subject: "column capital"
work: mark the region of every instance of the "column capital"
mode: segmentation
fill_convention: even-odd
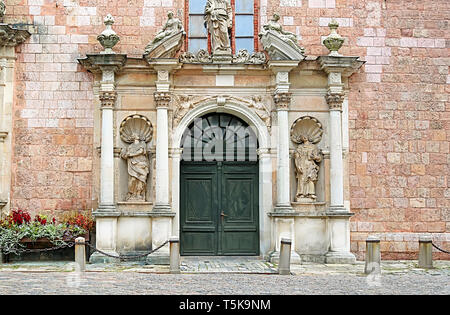
[[[329,90],[327,94],[325,97],[330,110],[335,110],[342,111],[342,106],[344,99],[345,94],[342,92],[337,92],[337,93],[330,91]]]
[[[278,93],[274,94],[274,99],[275,105],[277,110],[285,110],[285,111],[289,110],[289,108],[291,101],[291,97],[292,93]]]
[[[171,93],[167,92],[155,92],[154,95],[155,102],[157,110],[159,108],[168,108],[171,101]]]
[[[100,92],[99,98],[101,102],[101,108],[104,109],[110,109],[114,108],[116,101],[117,97],[117,93],[114,91],[104,91]]]

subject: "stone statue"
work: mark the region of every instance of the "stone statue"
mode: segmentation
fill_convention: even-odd
[[[168,53],[171,54],[176,53],[182,45],[183,37],[185,34],[181,20],[175,17],[173,12],[169,11],[167,15],[168,18],[162,30],[159,32],[157,34],[151,43],[146,47],[145,52],[146,55],[149,54],[164,42],[170,40],[174,35],[178,35],[173,44],[166,47],[162,54],[152,57],[156,58],[161,57],[174,57],[172,56],[167,56]],[[177,50],[168,52],[169,50],[173,50]],[[170,46],[175,45],[174,48]]]
[[[297,190],[295,200],[297,202],[304,198],[309,199],[316,200],[315,184],[318,179],[319,167],[318,163],[322,162],[322,154],[315,144],[310,142],[307,136],[301,135],[300,138],[301,143],[297,147],[294,153],[294,157],[297,183]]]
[[[204,16],[205,22],[205,26],[208,30],[211,36],[211,46],[213,55],[231,55],[231,49],[229,31],[232,27],[232,9],[228,0],[207,0]]]
[[[263,45],[264,50],[266,50],[272,60],[304,60],[304,48],[299,46],[297,36],[293,33],[284,30],[279,22],[280,18],[279,14],[274,14],[272,19],[265,25],[263,25],[263,29],[259,36]]]
[[[121,158],[125,159],[127,160],[129,177],[128,182],[128,194],[126,200],[129,201],[145,201],[146,197],[145,196],[147,184],[147,178],[149,173],[150,167],[149,160],[147,154],[148,154],[145,142],[140,139],[138,135],[135,135],[133,143],[126,148],[122,149]]]
[[[126,199],[128,201],[146,201],[147,180],[150,170],[150,161],[149,163],[147,144],[151,139],[153,129],[149,120],[140,115],[134,115],[126,118],[122,123],[120,129],[121,138],[124,142],[129,143],[128,147],[122,149],[120,155],[121,158],[127,161],[128,181],[128,191]]]
[[[299,47],[298,46],[297,37],[294,33],[283,30],[281,25],[278,21],[280,20],[280,16],[277,13],[273,14],[273,18],[267,24],[262,27],[266,31],[272,31],[278,34],[280,38],[281,38],[295,48]]]

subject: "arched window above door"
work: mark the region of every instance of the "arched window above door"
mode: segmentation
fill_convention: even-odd
[[[257,157],[258,141],[255,130],[239,118],[230,114],[220,113],[212,113],[195,119],[185,131],[181,142],[183,150],[182,159],[185,161],[257,161]]]

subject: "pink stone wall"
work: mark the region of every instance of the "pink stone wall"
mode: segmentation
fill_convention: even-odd
[[[357,213],[351,220],[352,250],[361,259],[364,253],[364,241],[369,233],[382,233],[383,259],[416,258],[418,234],[430,231],[438,244],[448,249],[450,236],[449,140],[450,136],[449,72],[450,60],[450,2],[446,0],[260,0],[260,24],[265,24],[274,12],[279,12],[286,29],[297,34],[308,55],[315,56],[327,54],[320,40],[329,34],[328,23],[333,16],[340,22],[339,33],[347,39],[340,52],[345,55],[360,56],[368,62],[352,79],[349,99],[350,152],[349,159],[351,211]],[[145,46],[166,20],[166,12],[170,9],[182,17],[185,0],[121,0],[117,1],[95,0],[6,0],[8,13],[5,22],[34,24],[37,32],[17,50],[16,97],[14,107],[12,207],[35,211],[49,211],[90,208],[92,204],[93,115],[92,76],[77,65],[76,58],[88,52],[101,51],[96,37],[104,28],[101,21],[108,12],[117,18],[114,28],[122,40],[114,50],[134,56],[141,56]]]

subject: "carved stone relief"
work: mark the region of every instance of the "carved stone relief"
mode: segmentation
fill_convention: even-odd
[[[320,167],[320,163],[323,158],[323,154],[316,144],[321,141],[323,132],[322,125],[314,118],[306,116],[296,120],[291,128],[291,140],[297,144],[294,154],[294,159],[295,171],[297,182],[297,188],[295,198],[295,202],[312,202],[317,199],[315,185],[318,179],[318,175]]]
[[[176,107],[173,114],[173,127],[177,126],[179,123],[188,112],[207,100],[214,99],[219,103],[225,104],[229,100],[243,104],[249,108],[252,108],[255,112],[264,122],[270,131],[271,125],[271,111],[269,107],[264,104],[262,96],[258,95],[254,96],[249,99],[226,95],[222,95],[213,97],[208,97],[189,95],[174,95]]]
[[[150,121],[146,117],[139,115],[134,115],[126,118],[120,125],[120,136],[123,141],[129,145],[121,150],[120,157],[127,161],[128,170],[128,191],[126,201],[146,201],[147,180],[150,170],[150,166],[148,144],[151,141],[153,133],[153,128]]]

